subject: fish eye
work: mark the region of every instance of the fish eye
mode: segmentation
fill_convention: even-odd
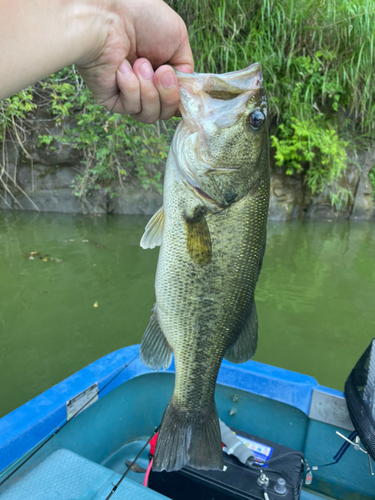
[[[260,129],[260,128],[263,124],[265,120],[265,116],[264,115],[261,111],[257,110],[256,110],[249,115],[249,123],[251,127],[255,130]]]

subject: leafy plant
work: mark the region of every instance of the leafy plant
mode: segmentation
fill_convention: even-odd
[[[375,3],[370,0],[360,0],[354,3],[347,0],[261,0],[255,1],[221,0],[215,3],[208,0],[192,0],[184,2],[169,0],[170,5],[178,11],[188,24],[193,53],[198,71],[224,72],[241,69],[256,61],[262,64],[264,80],[268,95],[272,130],[272,140],[275,147],[278,165],[283,166],[288,174],[300,172],[313,192],[318,192],[343,173],[346,166],[345,148],[348,144],[347,137],[351,137],[351,147],[358,136],[367,137],[367,147],[374,140],[375,118],[375,56]],[[333,203],[337,195],[332,190],[331,196]]]
[[[170,140],[176,124],[176,120],[172,120],[167,124],[146,125],[135,121],[130,116],[113,115],[97,104],[74,67],[69,67],[48,78],[37,86],[14,96],[3,104],[2,126],[0,139],[11,132],[11,126],[19,126],[27,117],[32,118],[31,114],[36,108],[36,102],[47,110],[55,125],[53,133],[49,129],[49,123],[40,122],[41,131],[36,138],[36,147],[54,151],[58,143],[66,144],[81,152],[84,169],[76,178],[72,187],[74,193],[89,210],[94,210],[89,198],[93,191],[103,187],[110,196],[115,196],[111,186],[111,181],[117,179],[121,186],[128,176],[136,176],[145,189],[153,184],[161,193],[162,168],[166,159]],[[29,131],[25,130],[22,137],[17,138],[26,155],[31,158],[26,149]]]
[[[186,20],[197,71],[218,73],[241,69],[256,61],[262,63],[264,80],[268,95],[272,138],[278,164],[289,174],[300,173],[314,193],[330,185],[345,171],[347,147],[367,148],[374,141],[375,119],[375,31],[375,3],[371,0],[352,2],[348,0],[219,0],[215,2],[208,0],[167,1]],[[74,193],[89,206],[88,195],[101,187],[113,196],[112,179],[125,182],[133,176],[139,178],[145,188],[153,185],[161,189],[162,169],[176,121],[151,125],[140,124],[128,117],[110,114],[96,104],[74,67],[68,67],[37,85],[22,92],[0,104],[0,139],[4,143],[14,141],[20,144],[24,155],[29,157],[28,142],[37,127],[42,128],[34,141],[38,146],[52,150],[61,142],[80,151],[84,168],[74,183]],[[0,186],[14,185],[15,180],[8,171],[3,153]],[[348,194],[335,188],[331,192],[332,204],[344,203]],[[56,125],[51,134],[49,121],[42,122],[37,112],[43,108],[48,111],[50,120]]]
[[[319,116],[311,120],[300,120],[291,117],[290,126],[279,125],[279,138],[272,136],[272,144],[276,151],[275,157],[277,165],[285,167],[288,175],[304,172],[306,182],[313,194],[320,191],[333,180],[340,176],[347,166],[346,162],[347,158],[346,148],[349,144],[339,138],[336,131],[324,122],[325,121]]]

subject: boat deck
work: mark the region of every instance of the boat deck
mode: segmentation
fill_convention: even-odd
[[[113,470],[120,467],[119,455],[111,460],[112,469],[97,464],[69,450],[61,449],[56,451],[0,496],[2,500],[71,500],[75,499],[86,500],[106,500],[115,485],[121,479],[121,475]],[[129,472],[132,478],[126,477],[121,483],[111,498],[115,500],[127,500],[131,499],[144,500],[151,500],[166,499],[167,497],[143,486],[144,473]],[[134,452],[145,442],[139,441],[130,445],[121,454],[121,469],[125,469],[125,462],[134,458]],[[326,498],[304,490],[301,495],[301,500],[315,500]],[[147,457],[141,457],[137,463],[142,466],[147,466]]]
[[[140,346],[132,346],[110,354],[75,374],[0,420],[0,481],[5,482],[0,488],[0,500],[105,500],[126,469],[126,461],[134,459],[160,422],[165,408],[173,392],[174,380],[173,366],[164,373],[152,373],[142,365],[137,355]],[[323,387],[310,377],[254,362],[247,362],[239,367],[223,361],[216,390],[216,401],[219,418],[231,427],[287,447],[303,452],[310,466],[330,463],[344,441],[335,432],[347,435],[351,431],[343,394]],[[369,474],[368,458],[362,453],[350,448],[339,464],[315,470],[312,484],[302,493],[301,500],[316,500],[320,498],[333,498],[337,500],[374,500],[375,478]],[[111,497],[113,500],[167,498],[142,486],[144,474],[131,471]],[[148,463],[148,448],[136,462],[145,469]],[[82,406],[82,399],[93,403],[76,413]],[[276,500],[276,495],[271,492],[269,500]],[[21,468],[16,468],[25,461]]]

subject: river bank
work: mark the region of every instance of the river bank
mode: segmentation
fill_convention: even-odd
[[[53,149],[34,148],[29,159],[21,155],[22,151],[17,144],[8,149],[7,183],[0,185],[0,209],[7,209],[48,212],[136,215],[153,215],[162,204],[162,196],[157,188],[151,185],[146,190],[140,180],[133,176],[109,180],[96,186],[80,198],[74,195],[74,186],[76,179],[84,175],[84,168],[77,150],[56,141]],[[276,166],[271,161],[271,184],[269,221],[289,221],[295,219],[322,220],[375,220],[375,206],[372,186],[369,175],[375,163],[375,153],[370,151],[348,156],[347,168],[341,178],[326,187],[322,192],[313,195],[305,183],[302,175],[287,175],[284,169]],[[345,193],[345,198],[332,203],[332,197],[339,193]],[[159,168],[161,177],[164,169],[162,164]]]

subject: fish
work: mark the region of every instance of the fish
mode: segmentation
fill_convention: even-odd
[[[254,293],[261,268],[266,244],[266,226],[269,202],[270,180],[267,100],[260,64],[256,63],[245,69],[224,74],[186,73],[176,72],[179,84],[181,120],[174,134],[166,165],[162,206],[148,223],[141,241],[142,249],[160,247],[155,283],[156,300],[149,323],[144,333],[140,350],[140,361],[153,370],[168,369],[175,354],[175,388],[162,419],[154,457],[153,471],[176,471],[187,465],[202,470],[223,470],[220,428],[214,397],[217,376],[223,358],[234,363],[242,363],[252,358],[256,350],[258,334],[258,322]]]

